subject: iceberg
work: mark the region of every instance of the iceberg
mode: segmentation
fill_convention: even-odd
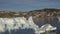
[[[40,34],[46,31],[55,30],[56,30],[56,27],[54,27],[49,24],[42,25],[41,27],[37,27],[39,26],[35,24],[32,18],[32,17],[31,15],[28,19],[28,21],[25,17],[21,17],[9,18],[0,18],[0,32],[6,32],[4,31],[8,30],[10,34],[11,34],[11,30],[16,30],[14,31],[21,29],[23,29],[28,28],[26,29],[33,28],[31,29],[35,30],[35,34]]]
[[[46,24],[40,27],[40,33],[44,33],[45,31],[49,31],[56,30],[56,27],[54,27],[49,24]]]

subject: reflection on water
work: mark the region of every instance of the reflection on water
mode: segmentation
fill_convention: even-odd
[[[58,18],[54,17],[40,17],[42,18],[34,19],[35,24],[36,24],[40,27],[45,24],[51,24],[51,25],[56,27],[56,23],[58,22]]]
[[[34,22],[40,27],[45,24],[47,24],[47,23],[52,25],[53,26],[57,27],[56,34],[60,34],[60,18],[55,17],[50,17],[50,18],[49,20],[49,16],[48,18],[42,18],[45,20],[40,19],[36,20],[34,18]],[[53,18],[53,20],[51,19]],[[50,34],[51,34],[51,33],[50,32]]]

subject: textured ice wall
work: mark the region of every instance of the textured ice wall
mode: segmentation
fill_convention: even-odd
[[[10,33],[11,30],[16,30],[20,28],[22,29],[29,28],[33,28],[31,29],[37,30],[38,26],[33,22],[32,16],[28,18],[28,20],[25,19],[27,18],[22,17],[10,18],[0,18],[0,32],[5,32],[7,29]],[[36,33],[38,31],[34,32]]]
[[[25,17],[16,17],[16,18],[0,18],[0,32],[5,32],[7,30],[9,31],[10,34],[12,33],[10,32],[11,30],[24,29],[27,28],[27,29],[32,28],[33,30],[35,30],[35,34],[39,34],[45,32],[45,29],[47,29],[48,28],[48,30],[54,29],[50,24],[43,25],[40,29],[38,26],[33,22],[32,16],[30,16],[27,21]],[[47,25],[47,26],[46,26]],[[55,29],[56,29],[56,28]]]

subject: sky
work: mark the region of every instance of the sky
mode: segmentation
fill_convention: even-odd
[[[5,10],[18,11],[29,11],[41,9],[48,8],[56,8],[60,9],[60,0],[0,0],[0,10]]]

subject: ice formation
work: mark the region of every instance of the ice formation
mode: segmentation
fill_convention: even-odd
[[[35,24],[32,18],[32,17],[31,15],[28,19],[27,21],[25,17],[21,17],[11,18],[0,18],[0,32],[6,32],[4,31],[8,30],[10,34],[12,33],[9,31],[14,30],[16,30],[20,28],[22,29],[29,28],[27,29],[31,28],[34,29],[36,34],[39,34],[45,32],[45,28],[47,31],[52,29],[53,30],[57,28],[54,28],[49,24],[44,25],[40,27],[37,27],[39,26]],[[46,29],[47,28],[49,29]]]

